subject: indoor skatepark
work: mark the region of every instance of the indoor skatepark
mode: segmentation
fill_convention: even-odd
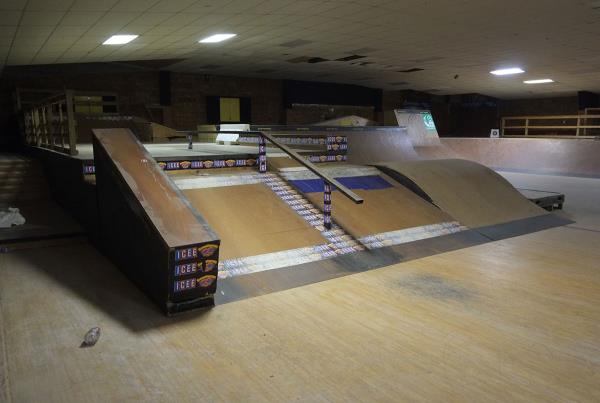
[[[0,219],[11,223],[0,229],[0,402],[169,401],[599,401],[600,397],[600,234],[600,131],[588,93],[577,92],[578,117],[565,110],[568,99],[532,99],[507,84],[488,87],[497,98],[459,95],[467,86],[446,93],[393,90],[374,91],[355,83],[281,80],[273,91],[269,80],[197,73],[190,61],[139,62],[98,62],[99,66],[17,65],[13,55],[0,77],[0,90],[11,93],[4,104],[16,105],[17,146],[0,152]],[[349,60],[288,61],[300,80],[304,69],[351,62],[354,69],[376,69],[369,49],[357,49]],[[560,105],[546,115],[528,110],[554,102]],[[206,52],[225,66],[236,64],[207,47]],[[3,122],[0,144],[4,145],[12,126]],[[429,66],[421,71],[396,73],[403,77],[429,73]],[[125,45],[111,59],[135,51]],[[484,118],[491,103],[495,109],[488,123]],[[477,138],[465,133],[477,125]],[[383,5],[370,6],[397,15]],[[307,46],[291,44],[286,52]],[[176,5],[159,2],[165,11]],[[128,1],[113,1],[118,9]]]

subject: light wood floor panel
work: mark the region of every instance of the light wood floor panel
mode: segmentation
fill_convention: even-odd
[[[172,319],[165,318],[90,245],[62,246],[0,255],[0,308],[7,351],[11,401],[15,401],[201,401],[523,401],[600,401],[600,233],[563,227],[413,261],[334,280],[220,306],[201,314],[195,313]],[[78,347],[85,332],[92,326],[100,326],[103,333],[97,346],[83,350]]]

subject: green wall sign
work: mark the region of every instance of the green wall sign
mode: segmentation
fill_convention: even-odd
[[[432,116],[431,113],[422,113],[423,120],[425,127],[428,131],[435,131],[436,129],[434,121]]]

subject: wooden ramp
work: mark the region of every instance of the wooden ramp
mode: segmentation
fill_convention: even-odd
[[[451,155],[457,155],[461,158],[466,158],[494,168],[516,171],[549,174],[588,177],[600,177],[600,141],[591,139],[510,138],[441,138],[441,144],[446,154],[446,158]]]
[[[216,288],[219,239],[204,220],[192,207],[172,181],[163,171],[142,145],[128,129],[94,129],[94,157],[96,168],[96,192],[98,201],[100,246],[117,266],[168,314],[212,304]]]
[[[183,191],[195,208],[202,212],[208,222],[221,236],[222,244],[220,258],[224,260],[276,252],[322,244],[327,242],[318,231],[310,226],[263,183],[190,189]]]
[[[385,233],[430,225],[451,222],[455,220],[449,214],[436,208],[390,177],[371,167],[336,163],[323,165],[321,170],[341,181],[358,179],[360,183],[355,186],[349,185],[352,189],[364,199],[364,205],[356,205],[335,190],[332,194],[332,211],[333,219],[349,234],[358,239],[371,235]],[[307,179],[314,182],[316,177],[303,170],[296,170],[297,164],[287,158],[273,158],[269,163],[272,169],[279,169],[282,176],[286,178],[291,185],[297,187],[310,202],[322,210],[323,206],[323,195],[321,186],[317,186],[313,189],[305,190],[297,186],[303,182],[297,179]],[[360,185],[370,182],[375,182],[376,188]]]
[[[384,127],[381,131],[367,132],[348,132],[342,133],[348,137],[348,162],[354,164],[366,164],[378,161],[401,160],[417,160],[420,158],[414,148],[406,129],[398,127],[393,130]]]
[[[440,140],[431,112],[426,110],[394,110],[399,126],[406,127],[408,135],[413,146],[436,146],[440,144]]]
[[[411,188],[418,194],[427,199],[462,223],[472,228],[490,226],[544,215],[548,213],[526,199],[502,177],[493,171],[480,164],[465,160],[449,159],[441,160],[379,163],[375,165],[400,182]]]

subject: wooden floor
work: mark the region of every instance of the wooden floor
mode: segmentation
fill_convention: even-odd
[[[216,307],[208,311],[166,319],[118,270],[85,241],[0,254],[0,402],[95,402],[120,401],[171,402],[228,401],[244,402],[283,401],[415,401],[600,402],[600,226],[591,218],[599,216],[600,203],[582,205],[582,211],[565,211],[578,220],[577,225],[556,228],[399,264]],[[99,325],[103,332],[96,347],[78,348],[87,329]],[[590,183],[569,182],[573,195],[585,196]]]
[[[221,306],[208,312],[171,319],[163,318],[145,298],[87,243],[0,254],[1,325],[5,358],[5,402],[43,401],[291,401],[599,401],[600,393],[600,233],[563,227],[466,249]],[[78,348],[84,334],[91,326],[100,326],[103,334],[95,348]]]

